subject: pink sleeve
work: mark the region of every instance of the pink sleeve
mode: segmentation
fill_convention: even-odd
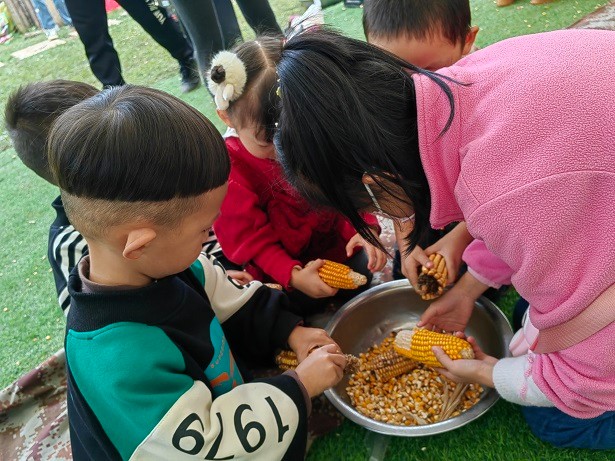
[[[221,208],[221,213],[214,226],[215,233],[226,257],[232,262],[242,265],[252,262],[278,283],[288,288],[292,269],[296,265],[301,265],[300,261],[293,259],[284,249],[277,236],[277,232],[273,228],[266,213],[260,208],[257,194],[239,182],[231,179],[228,186],[228,191]]]
[[[511,283],[511,278],[513,271],[509,266],[496,256],[488,249],[482,240],[475,239],[468,245],[463,254],[463,260],[468,266],[468,272],[481,282],[493,288],[498,288],[503,285],[507,285]]]

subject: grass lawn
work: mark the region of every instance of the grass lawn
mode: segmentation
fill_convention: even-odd
[[[54,216],[50,204],[57,194],[56,190],[24,167],[11,148],[6,132],[0,130],[0,197],[2,222],[0,229],[0,327],[0,389],[62,347],[64,320],[57,304],[52,276],[46,258],[47,233]],[[606,460],[615,458],[615,452],[594,453],[580,450],[555,450],[534,438],[528,431],[517,407],[501,400],[489,413],[474,423],[450,433],[428,438],[409,439],[392,438],[387,453],[386,460],[453,460],[466,459],[489,460]],[[220,127],[212,101],[203,87],[187,95],[179,94],[179,81],[176,62],[143,32],[127,15],[117,10],[109,16],[122,21],[110,29],[122,63],[125,80],[133,83],[152,86],[172,93],[198,108]],[[596,0],[560,0],[543,6],[531,6],[528,0],[518,1],[510,7],[498,9],[493,0],[471,0],[473,23],[480,27],[477,44],[481,47],[512,36],[565,28],[606,2]],[[61,35],[66,44],[21,61],[11,57],[11,53],[44,40],[42,35],[26,39],[20,36],[0,46],[0,61],[6,65],[0,68],[0,103],[3,108],[9,92],[22,83],[57,78],[80,80],[99,86],[89,69],[80,41],[63,29]],[[308,459],[313,461],[328,460],[365,460],[368,455],[365,430],[347,421],[339,431],[315,442]],[[344,9],[340,3],[326,11],[327,21],[351,36],[362,38],[361,9]],[[284,25],[289,15],[300,10],[299,2],[292,0],[270,0],[280,23]],[[509,294],[501,305],[508,313],[514,301],[514,294]],[[253,36],[246,25],[242,22],[245,38]]]

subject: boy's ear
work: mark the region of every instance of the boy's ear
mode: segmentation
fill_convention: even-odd
[[[125,258],[135,260],[141,257],[146,246],[156,238],[156,232],[150,228],[141,228],[130,231],[127,237],[125,247],[122,253]]]
[[[479,27],[477,26],[472,26],[466,36],[465,42],[463,47],[462,56],[464,56],[470,53],[475,42],[476,38],[477,35],[479,31]]]
[[[226,110],[223,110],[217,109],[217,113],[220,119],[230,128],[235,129],[232,122],[231,121]]]

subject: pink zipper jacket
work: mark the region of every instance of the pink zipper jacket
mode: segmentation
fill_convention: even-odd
[[[414,75],[417,97],[420,153],[432,194],[431,224],[435,229],[456,220],[464,220],[476,241],[467,248],[464,258],[477,278],[493,286],[511,282],[530,305],[530,322],[539,330],[564,323],[581,312],[615,281],[615,62],[615,33],[606,31],[572,30],[512,38],[473,53],[440,73],[468,86],[450,83],[455,102],[455,116],[451,128],[439,138],[449,114],[450,104],[441,89],[425,76]],[[540,401],[541,393],[550,404],[575,417],[590,418],[615,408],[615,324],[611,324],[582,342],[561,351],[500,360],[493,373],[496,388],[505,399],[528,405],[546,405]]]

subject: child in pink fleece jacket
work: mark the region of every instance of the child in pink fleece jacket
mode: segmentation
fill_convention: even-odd
[[[502,397],[525,406],[526,418],[535,434],[557,446],[615,448],[615,287],[615,200],[615,113],[612,108],[615,92],[611,77],[615,74],[615,33],[602,31],[562,31],[515,38],[487,47],[436,73],[420,69],[364,43],[324,30],[295,37],[286,43],[278,66],[281,94],[281,108],[276,139],[279,158],[290,181],[299,191],[344,213],[364,237],[373,242],[359,212],[381,210],[394,217],[407,229],[410,249],[429,225],[435,229],[454,221],[466,221],[467,232],[457,237],[468,244],[464,257],[470,268],[469,284],[457,290],[473,301],[476,289],[511,282],[530,304],[527,324],[513,344],[516,356],[499,360],[485,355],[476,347],[477,359],[452,361],[438,349],[447,376],[495,387]],[[442,329],[454,322],[463,330],[468,313],[439,312],[424,320]],[[415,214],[413,227],[404,218]]]

